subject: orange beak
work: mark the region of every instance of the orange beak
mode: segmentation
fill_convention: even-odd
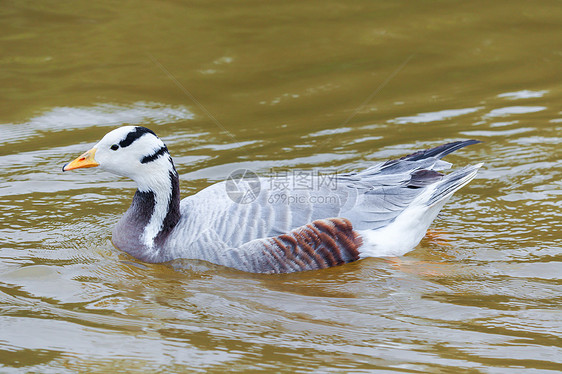
[[[69,163],[65,164],[62,169],[63,171],[74,170],[72,169],[84,168],[95,167],[99,165],[99,163],[95,161],[94,156],[97,148],[92,148],[74,160]]]

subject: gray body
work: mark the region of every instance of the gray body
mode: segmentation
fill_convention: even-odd
[[[366,248],[374,245],[366,240],[387,229],[402,215],[401,220],[416,209],[425,209],[430,213],[418,225],[425,225],[411,242],[417,244],[442,205],[453,193],[473,178],[480,165],[470,166],[444,176],[436,170],[448,168],[450,164],[440,160],[444,155],[477,141],[451,143],[373,166],[361,172],[338,175],[333,183],[323,185],[317,177],[312,181],[313,189],[296,189],[290,177],[284,191],[278,191],[270,179],[260,178],[261,191],[255,200],[244,204],[233,201],[228,195],[225,182],[218,183],[180,201],[178,177],[170,157],[169,185],[153,190],[137,191],[130,208],[113,230],[113,243],[119,248],[144,261],[151,262],[164,262],[179,258],[197,259],[252,272],[286,272],[322,268],[356,260],[363,257],[376,255],[376,248]],[[159,194],[169,194],[168,205],[157,234],[152,242],[143,241],[143,233],[156,209],[155,203]],[[400,248],[399,254],[409,251],[413,248]],[[282,192],[288,199],[278,198]]]

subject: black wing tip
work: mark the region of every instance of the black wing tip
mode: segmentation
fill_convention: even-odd
[[[467,146],[475,144],[482,143],[482,141],[474,139],[468,140],[461,140],[443,144],[436,147],[425,150],[418,151],[400,158],[402,160],[415,161],[425,159],[431,157],[435,157],[440,159],[449,154],[457,150]]]
[[[456,142],[462,144],[463,147],[466,146],[481,143],[483,143],[483,141],[475,139],[468,139],[470,140],[458,141]]]
[[[455,147],[455,149],[457,149],[470,145],[481,143],[483,143],[483,141],[475,139],[469,139],[467,140],[460,140],[447,143],[441,145],[434,148],[428,149],[430,150],[435,149],[440,147],[444,147],[448,148]]]
[[[474,139],[470,139],[468,140],[462,140],[444,144],[444,145],[441,146],[444,147],[444,150],[436,155],[436,157],[441,158],[455,151],[470,145],[479,144],[477,143],[482,143],[482,141]],[[439,146],[435,148],[433,149],[438,149],[439,147]]]

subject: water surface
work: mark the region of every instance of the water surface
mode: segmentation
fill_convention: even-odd
[[[562,367],[562,235],[561,212],[562,68],[562,8],[558,1],[434,2],[379,1],[267,2],[246,1],[26,2],[6,1],[0,25],[0,325],[0,367],[2,372],[220,372],[224,371],[309,372],[479,372],[483,373],[556,372]],[[484,141],[447,157],[454,164],[486,163],[477,178],[453,197],[417,249],[400,258],[370,259],[328,270],[286,275],[251,275],[202,263],[144,264],[113,248],[109,240],[111,228],[127,208],[135,189],[132,182],[93,168],[62,174],[61,166],[84,151],[114,127],[138,123],[154,129],[168,145],[181,177],[182,194],[188,195],[225,178],[232,171],[246,166],[261,175],[301,167],[355,171],[381,160],[453,140],[475,138]]]

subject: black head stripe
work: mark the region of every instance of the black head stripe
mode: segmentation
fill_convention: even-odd
[[[145,164],[156,160],[156,159],[165,154],[168,154],[168,150],[166,146],[164,145],[158,150],[154,153],[150,155],[146,156],[141,159],[141,163]]]
[[[152,134],[155,136],[157,135],[151,130],[147,128],[139,126],[137,126],[133,131],[129,132],[125,138],[118,143],[122,147],[126,147],[130,145],[135,141],[144,135],[148,133]]]

